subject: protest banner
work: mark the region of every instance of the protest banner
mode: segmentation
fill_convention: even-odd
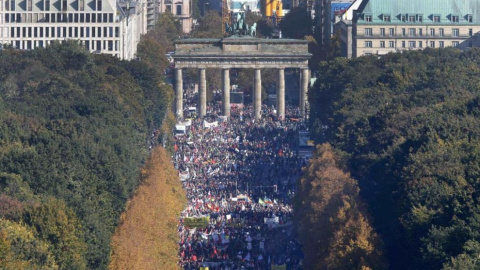
[[[187,217],[185,218],[184,219],[184,223],[185,227],[190,228],[204,228],[208,227],[209,221],[209,217]]]

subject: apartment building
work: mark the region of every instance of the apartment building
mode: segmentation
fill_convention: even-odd
[[[56,40],[60,41],[70,39],[81,41],[90,52],[110,54],[122,59],[130,59],[134,58],[141,34],[146,33],[146,6],[143,0],[124,2],[117,2],[113,0],[0,0],[0,44],[10,44],[16,48],[29,50],[38,47],[44,47]]]
[[[378,55],[405,50],[416,50],[428,47],[434,48],[457,47],[461,49],[480,46],[480,38],[477,34],[480,30],[480,0],[357,0],[341,17],[340,21],[335,25],[341,32],[341,50],[344,57],[356,57],[364,55]]]
[[[182,27],[183,33],[190,33],[192,29],[193,25],[192,8],[192,0],[160,0],[160,13],[170,12],[178,19]]]

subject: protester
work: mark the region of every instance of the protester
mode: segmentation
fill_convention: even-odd
[[[199,269],[207,266],[210,270],[263,269],[271,269],[271,265],[284,266],[288,269],[301,269],[302,254],[299,245],[295,240],[291,222],[292,215],[291,200],[295,190],[295,184],[305,163],[304,159],[297,155],[297,131],[307,128],[303,122],[297,121],[299,112],[296,108],[286,106],[287,118],[282,121],[276,118],[274,109],[266,106],[262,106],[262,120],[254,120],[252,107],[234,108],[228,121],[220,121],[220,105],[213,105],[208,108],[208,115],[202,119],[193,119],[189,131],[186,135],[176,137],[174,159],[175,165],[179,172],[184,187],[187,193],[188,204],[179,221],[178,230],[180,238],[179,264],[185,269]],[[194,106],[192,100],[185,98],[187,105]]]

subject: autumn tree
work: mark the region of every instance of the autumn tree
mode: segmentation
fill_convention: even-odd
[[[383,258],[381,242],[378,236],[371,227],[364,205],[359,196],[359,189],[355,180],[342,170],[342,163],[330,145],[324,144],[318,146],[308,167],[304,169],[302,178],[299,180],[298,191],[295,195],[294,202],[295,220],[305,255],[305,269],[387,269]]]
[[[117,228],[111,242],[112,250],[110,269],[178,269],[178,245],[177,222],[180,214],[186,202],[186,196],[176,171],[166,150],[158,146],[154,151],[142,170],[141,180],[142,184],[138,187],[135,194],[128,203],[126,211],[122,215],[120,224]]]

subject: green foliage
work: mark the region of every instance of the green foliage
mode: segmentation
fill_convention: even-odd
[[[222,17],[217,11],[209,10],[204,17],[199,18],[198,26],[193,29],[191,33],[191,37],[196,38],[223,38],[222,25]]]
[[[94,55],[87,53],[79,43],[71,41],[53,44],[45,49],[40,48],[32,51],[21,51],[7,49],[0,52],[0,82],[0,100],[0,216],[20,223],[27,205],[38,202],[40,206],[29,209],[29,219],[24,221],[38,229],[41,240],[47,242],[54,238],[66,237],[77,246],[71,246],[73,254],[60,243],[52,243],[53,253],[60,268],[71,269],[77,268],[104,269],[108,265],[110,239],[127,200],[137,186],[139,169],[145,160],[150,133],[162,124],[166,110],[172,98],[171,87],[162,84],[163,79],[157,67],[144,61],[123,61],[107,55]],[[63,230],[51,231],[50,225],[56,226],[53,216],[60,215],[64,217]],[[44,211],[51,214],[50,220],[41,220],[36,211]],[[57,198],[58,202],[54,203],[48,200],[43,204],[40,199],[48,196]],[[79,252],[83,243],[87,245],[86,254]],[[62,209],[62,200],[68,205]],[[75,236],[66,233],[70,229]]]
[[[283,18],[280,23],[280,28],[282,32],[282,35],[284,38],[303,39],[305,36],[312,35],[312,29],[314,25],[313,21],[310,15],[305,8],[299,7],[294,8],[288,13]]]
[[[391,266],[398,269],[476,269],[476,243],[480,241],[480,210],[477,205],[480,192],[478,181],[480,174],[480,116],[478,108],[480,103],[480,50],[474,49],[463,52],[452,48],[438,50],[429,49],[387,55],[380,57],[362,57],[350,60],[338,59],[320,64],[317,82],[309,92],[310,110],[310,126],[319,141],[327,140],[335,147],[345,152],[350,170],[359,183],[363,197],[367,199],[375,221],[375,228],[383,236]]]
[[[27,211],[26,218],[27,223],[37,230],[40,240],[51,242],[51,250],[60,269],[86,269],[86,261],[85,257],[86,247],[81,226],[72,209],[69,209],[63,201],[57,200],[49,197],[45,202],[38,206],[34,206]]]
[[[24,268],[28,267],[32,269],[59,269],[55,259],[55,257],[51,251],[51,247],[49,242],[41,239],[38,239],[35,234],[35,230],[28,226],[12,222],[4,219],[0,219],[0,239],[2,235],[4,235],[3,244],[3,252],[2,252],[4,257],[10,256],[10,264],[16,261],[16,264],[20,264]],[[0,246],[2,246],[1,241]]]

